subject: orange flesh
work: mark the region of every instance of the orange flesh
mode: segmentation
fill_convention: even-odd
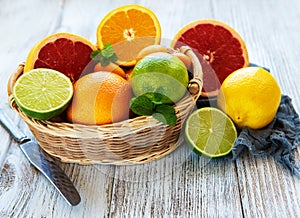
[[[138,53],[144,48],[150,45],[157,44],[160,42],[160,27],[159,23],[157,19],[153,13],[147,9],[139,6],[133,5],[129,5],[116,9],[108,14],[98,26],[97,36],[98,40],[98,45],[100,49],[107,43],[111,43],[116,53],[121,64],[130,65],[134,65]]]

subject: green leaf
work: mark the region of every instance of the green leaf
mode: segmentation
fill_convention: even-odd
[[[152,100],[153,103],[157,105],[161,104],[165,104],[167,102],[172,102],[167,96],[158,92],[153,92],[155,93],[147,93],[145,94],[148,98]]]
[[[107,65],[111,62],[116,62],[118,59],[117,55],[116,55],[112,46],[110,43],[106,43],[101,51],[100,50],[96,50],[92,52],[91,52],[90,56],[94,61],[99,62],[102,66],[106,66]]]
[[[118,59],[117,55],[114,53],[110,58],[111,62],[116,62]]]
[[[159,93],[147,93],[140,96],[131,99],[130,106],[131,110],[136,114],[141,115],[151,115],[156,119],[161,122],[168,125],[172,125],[172,126],[176,125],[177,118],[175,109],[170,105],[160,102],[156,102],[162,99],[166,97],[165,96]]]
[[[177,118],[175,109],[170,105],[163,104],[161,105],[157,105],[155,109],[155,113],[152,116],[159,121],[163,123],[168,125],[175,126],[176,124]]]
[[[95,50],[91,52],[90,57],[91,59],[95,60],[95,57],[96,59],[98,55],[102,53],[101,52],[100,50]]]
[[[142,95],[135,98],[132,98],[130,102],[130,107],[132,111],[136,114],[141,115],[152,115],[154,110],[154,105],[151,100],[144,95]]]
[[[101,52],[104,57],[108,58],[113,56],[114,54],[114,50],[111,44],[110,43],[106,43],[103,48]]]
[[[109,59],[102,57],[100,60],[101,65],[103,66],[107,66],[111,61]]]

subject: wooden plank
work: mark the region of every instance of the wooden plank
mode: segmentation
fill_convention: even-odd
[[[17,68],[18,64],[25,60],[28,52],[35,42],[46,35],[54,24],[56,19],[53,19],[59,10],[57,8],[58,4],[54,2],[47,2],[43,3],[35,0],[30,0],[25,2],[19,1],[10,2],[4,1],[1,2],[0,13],[0,25],[2,31],[0,37],[0,46],[1,50],[0,57],[2,61],[0,76],[1,85],[0,98],[0,103],[1,107],[6,107],[4,106],[7,102],[6,84],[11,73]],[[3,159],[9,147],[10,142],[7,134],[1,127],[0,134],[3,138],[2,143],[0,143],[0,168],[4,159]],[[30,10],[23,10],[28,7],[36,11],[30,14]],[[14,114],[14,119],[16,123],[18,119],[16,114]],[[53,16],[51,18],[46,14],[49,13]]]
[[[11,143],[11,139],[9,135],[5,129],[1,126],[0,127],[0,134],[2,141],[1,139],[0,152],[0,169],[3,165],[3,163],[4,161],[9,148],[9,146]],[[13,121],[17,123],[19,119],[19,118],[16,114],[10,113],[12,112],[7,104],[2,104],[1,107],[9,116]]]
[[[69,206],[45,177],[31,166],[16,144],[13,144],[5,160],[4,166],[1,171],[0,190],[0,217],[62,217],[85,217],[83,216],[91,217],[96,214],[102,217],[106,216],[109,210],[111,192],[112,176],[114,172],[113,167],[101,167],[101,171],[93,166],[80,166],[73,164],[60,164],[73,183],[80,193],[82,200],[78,206],[74,207]]]
[[[116,170],[111,212],[111,217],[170,217],[174,216],[179,217],[203,217],[208,216],[241,217],[242,215],[235,164],[227,159],[211,160],[193,154],[186,144],[173,153],[162,159],[146,164],[138,166],[131,166],[117,167]]]
[[[289,28],[290,22],[298,16],[299,3],[295,1],[290,1],[288,5],[281,1],[277,1],[274,4],[266,1],[249,1],[242,4],[236,4],[233,2],[227,2],[220,5],[215,9],[218,18],[230,22],[240,32],[248,46],[250,61],[270,68],[271,72],[280,84],[283,93],[288,94],[294,99],[296,110],[300,111],[298,99],[299,97],[299,90],[297,87],[297,78],[299,78],[298,67],[299,52],[295,51],[294,47],[300,47],[299,39],[296,43],[295,33],[300,31],[300,25],[293,26],[294,29]],[[299,196],[300,182],[283,169],[271,158],[263,157],[265,158],[252,157],[246,153],[236,161],[239,187],[240,191],[244,217],[293,217],[300,215],[299,204]],[[230,14],[221,13],[227,9],[230,10]],[[264,13],[271,9],[273,13]],[[280,19],[277,18],[280,13]]]
[[[300,191],[299,181],[294,177],[277,165],[272,158],[265,158],[254,157],[244,154],[237,160],[238,174],[241,197],[243,204],[244,215],[247,217],[293,217],[300,213],[299,206],[299,189]]]
[[[25,61],[27,55],[31,47],[39,40],[46,36],[56,28],[56,18],[60,12],[60,1],[52,1],[42,2],[34,0],[29,0],[25,2],[19,1],[10,2],[6,1],[1,1],[0,14],[1,18],[0,23],[2,31],[0,37],[1,37],[0,44],[2,52],[0,54],[1,60],[5,60],[1,66],[1,72],[0,77],[1,81],[5,86],[9,75],[17,68],[18,63]],[[2,88],[1,91],[1,97],[4,97],[6,94]],[[0,98],[1,102],[5,99]],[[30,10],[25,9],[30,7]]]

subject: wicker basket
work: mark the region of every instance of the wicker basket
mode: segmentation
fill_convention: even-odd
[[[178,51],[188,55],[192,59],[193,78],[189,83],[189,92],[175,105],[176,112],[178,119],[175,126],[171,126],[165,125],[157,121],[151,116],[142,116],[112,124],[102,125],[86,125],[61,122],[41,121],[30,118],[23,113],[17,106],[11,93],[11,90],[16,80],[23,72],[24,64],[20,64],[16,71],[12,74],[8,82],[8,93],[10,106],[17,111],[20,116],[26,123],[44,151],[64,162],[70,163],[89,164],[103,164],[124,165],[145,163],[162,157],[168,154],[177,148],[183,141],[183,137],[179,137],[184,122],[187,116],[193,109],[200,94],[202,87],[202,69],[198,59],[190,47],[183,46]],[[170,49],[170,53],[175,51]]]

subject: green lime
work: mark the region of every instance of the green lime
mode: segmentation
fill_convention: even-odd
[[[49,119],[58,115],[65,110],[69,103],[73,95],[73,87],[71,82],[69,78],[63,74],[57,71],[49,69],[40,68],[38,69],[34,69],[30,71],[23,74],[16,82],[13,88],[13,95],[16,103],[21,110],[27,115],[33,118],[41,120],[45,120]]]
[[[139,61],[135,66],[132,73],[132,88],[135,95],[138,96],[142,95],[146,93],[160,93],[168,98],[164,98],[165,103],[174,103],[184,96],[187,89],[189,79],[187,69],[182,61],[177,57],[168,53],[158,52],[146,56]]]
[[[228,116],[218,109],[210,107],[207,107],[196,110],[187,118],[185,129],[185,134],[187,142],[191,145],[196,154],[202,154],[208,157],[219,157],[227,155],[232,149],[234,142],[237,137],[237,132],[234,124]]]

